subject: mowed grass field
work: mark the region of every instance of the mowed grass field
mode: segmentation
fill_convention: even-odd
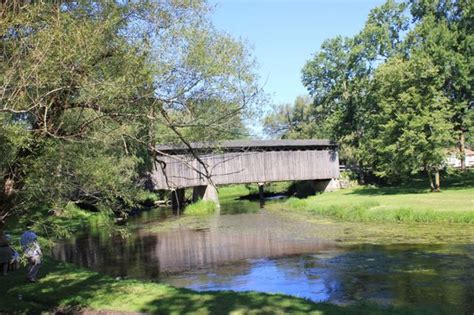
[[[344,189],[336,192],[318,194],[305,199],[291,198],[284,204],[293,209],[305,210],[313,213],[347,221],[385,221],[430,222],[467,223],[474,224],[474,170],[464,174],[454,175],[444,178],[444,186],[441,192],[432,192],[426,187],[426,183],[421,179],[415,179],[407,184],[388,187],[361,186]]]
[[[372,207],[373,210],[384,209],[390,209],[409,208],[419,210],[454,211],[474,211],[474,188],[458,189],[447,189],[439,193],[424,192],[410,193],[399,192],[394,194],[391,189],[377,188],[356,187],[342,190],[336,192],[320,194],[315,196],[307,198],[311,203],[323,205],[339,205],[352,206],[356,204],[370,203],[377,204]]]

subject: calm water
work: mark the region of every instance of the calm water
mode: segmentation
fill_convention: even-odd
[[[223,212],[239,214],[214,216],[208,229],[195,230],[181,229],[160,233],[147,232],[147,227],[153,226],[160,219],[157,211],[146,213],[133,222],[138,225],[131,237],[124,240],[114,236],[86,234],[57,246],[54,251],[55,257],[119,277],[128,277],[160,280],[179,287],[185,287],[197,290],[215,290],[256,291],[288,294],[313,300],[342,304],[365,301],[386,305],[404,306],[416,306],[435,310],[446,309],[455,313],[474,314],[474,245],[446,246],[418,246],[414,245],[338,247],[332,244],[318,240],[316,227],[305,223],[287,221],[278,215],[265,211],[258,211],[258,204],[246,201],[240,205],[252,208],[251,213],[241,213],[238,203],[232,203],[227,210],[223,204]]]
[[[364,246],[343,251],[333,250],[323,251],[313,254],[293,255],[289,257],[253,259],[227,266],[173,275],[162,279],[175,286],[190,288],[196,290],[226,290],[245,291],[252,290],[264,292],[283,293],[306,298],[316,301],[323,301],[341,304],[348,304],[356,301],[399,306],[415,306],[435,310],[444,309],[453,314],[470,314],[474,312],[474,256],[467,255],[474,252],[474,246],[463,246],[452,248],[441,247],[391,246],[387,247],[377,246]]]

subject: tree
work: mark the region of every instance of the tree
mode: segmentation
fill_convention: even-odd
[[[377,102],[372,115],[368,118],[372,126],[365,139],[363,148],[376,174],[380,176],[395,179],[418,173],[422,168],[426,171],[433,191],[440,191],[439,172],[445,159],[446,149],[452,141],[452,126],[449,120],[451,114],[448,105],[448,100],[442,93],[443,78],[439,76],[439,69],[426,54],[416,54],[409,61],[401,58],[391,58],[383,65],[378,68],[374,80],[374,86]],[[435,182],[432,178],[433,173],[435,177]]]
[[[190,141],[226,138],[230,137],[223,126],[228,123],[241,128],[241,121],[258,99],[259,92],[253,71],[253,62],[246,47],[226,35],[216,31],[208,21],[209,8],[204,1],[143,1],[130,2],[116,1],[40,2],[33,4],[21,1],[2,4],[0,10],[0,31],[2,56],[0,68],[0,144],[6,158],[0,164],[1,203],[0,222],[12,214],[43,215],[52,209],[56,215],[61,215],[66,203],[87,201],[102,210],[125,213],[136,201],[136,192],[142,187],[143,181],[154,165],[150,156],[156,153],[156,143],[173,141],[189,144]]]
[[[461,162],[461,169],[464,170],[465,144],[466,134],[472,126],[472,122],[469,118],[469,104],[472,99],[472,88],[473,84],[472,69],[472,61],[474,38],[472,33],[473,21],[472,17],[474,6],[471,1],[460,0],[452,1],[438,0],[434,1],[418,0],[410,0],[410,10],[416,25],[412,32],[407,35],[406,44],[408,50],[423,51],[430,55],[433,61],[439,68],[439,75],[444,78],[444,83],[441,88],[449,101],[447,105],[452,113],[451,121],[453,125],[453,131],[458,137],[458,145]]]
[[[314,98],[315,111],[319,113],[316,123],[328,125],[332,139],[338,141],[341,147],[343,157],[350,164],[358,165],[360,181],[364,182],[364,171],[367,163],[360,148],[361,142],[365,135],[366,129],[369,128],[366,117],[370,112],[374,102],[371,92],[371,82],[374,70],[384,60],[400,51],[401,47],[401,33],[407,29],[407,20],[403,13],[407,7],[402,3],[398,4],[393,1],[388,1],[383,5],[372,10],[362,31],[352,38],[335,37],[324,42],[319,53],[303,67],[303,83]]]
[[[436,175],[440,167],[443,153],[452,143],[448,132],[458,135],[460,152],[463,157],[466,132],[472,128],[472,121],[469,117],[468,105],[472,98],[472,34],[472,3],[464,0],[450,1],[439,0],[435,1],[415,0],[399,2],[388,0],[385,4],[372,10],[363,29],[352,38],[337,37],[324,42],[319,53],[303,67],[303,83],[314,98],[314,112],[325,113],[318,117],[317,123],[327,125],[332,138],[340,143],[343,150],[350,152],[350,157],[359,164],[359,170],[375,171],[378,175],[391,180],[404,177],[422,169]],[[434,190],[439,190],[439,182],[430,184]],[[407,113],[403,110],[410,112],[409,120],[402,122]],[[407,126],[413,128],[412,133],[407,133]],[[425,78],[416,80],[419,72]],[[420,137],[415,140],[410,138],[416,134]],[[391,74],[399,80],[392,80]],[[427,108],[421,111],[420,106]]]
[[[264,121],[264,132],[267,134],[280,139],[301,139],[322,138],[327,137],[323,126],[318,125],[314,123],[314,118],[317,114],[313,113],[312,102],[310,98],[306,96],[298,96],[293,105],[289,104],[283,104],[275,108],[274,111],[265,116]]]
[[[32,208],[39,210],[45,206],[57,211],[55,206],[69,199],[79,201],[86,197],[104,200],[103,194],[121,195],[118,191],[110,191],[103,187],[98,189],[102,194],[98,194],[96,189],[86,189],[87,185],[79,180],[79,186],[75,187],[81,170],[90,175],[93,167],[79,162],[87,156],[99,156],[98,152],[119,154],[110,132],[119,127],[125,119],[124,114],[133,114],[131,105],[137,103],[137,97],[143,88],[146,74],[136,69],[144,69],[145,59],[144,52],[137,52],[135,46],[117,33],[127,30],[126,15],[134,12],[138,13],[138,8],[109,4],[43,4],[12,6],[2,4],[0,32],[2,39],[1,85],[2,89],[1,98],[2,131],[9,135],[3,139],[9,146],[10,156],[2,165],[2,198],[1,220],[14,212],[18,214],[27,213]],[[133,181],[132,177],[119,191],[133,191]],[[78,143],[85,143],[81,150],[76,147]],[[17,136],[25,140],[19,144]]]

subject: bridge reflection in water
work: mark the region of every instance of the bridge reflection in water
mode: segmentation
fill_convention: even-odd
[[[330,245],[313,239],[303,240],[292,239],[289,230],[275,229],[265,216],[254,214],[246,215],[216,217],[215,227],[203,230],[196,230],[180,229],[161,233],[139,232],[127,239],[116,236],[103,238],[93,235],[84,235],[72,241],[59,244],[53,249],[53,256],[58,259],[70,262],[115,276],[155,279],[160,277],[160,273],[174,273],[199,268],[216,266],[247,259],[270,257],[309,253],[314,253]],[[233,228],[229,229],[229,225],[252,225],[256,227],[261,224],[262,228],[238,229]],[[229,220],[241,220],[242,222],[228,222],[225,217]]]

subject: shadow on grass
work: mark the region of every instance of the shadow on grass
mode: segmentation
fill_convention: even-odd
[[[0,288],[0,295],[6,298],[5,303],[1,303],[0,308],[0,313],[4,312],[27,313],[35,314],[40,312],[60,309],[66,306],[68,310],[79,309],[83,306],[87,306],[87,301],[95,296],[101,287],[110,285],[113,279],[106,276],[84,270],[76,270],[72,273],[69,265],[46,259],[42,265],[39,274],[39,281],[36,283],[30,283],[25,280],[26,271],[23,267],[16,271],[10,273],[6,276],[2,278],[2,284]]]
[[[427,193],[431,190],[424,188],[412,188],[390,187],[370,186],[368,187],[363,187],[352,190],[349,194],[348,192],[347,195],[375,196],[390,195],[415,194],[422,194]]]
[[[416,176],[404,183],[391,186],[369,186],[355,189],[349,194],[360,195],[386,195],[409,194],[421,194],[430,192],[428,181],[425,177],[420,176]],[[474,170],[469,170],[464,173],[446,174],[441,178],[441,189],[450,191],[464,189],[474,188]]]
[[[393,307],[381,306],[369,303],[365,304],[349,305],[342,306],[328,303],[316,303],[303,299],[297,299],[282,295],[274,295],[262,293],[248,292],[238,293],[229,291],[219,292],[203,292],[197,293],[180,289],[180,293],[171,297],[164,297],[153,301],[140,310],[143,312],[154,314],[268,314],[450,314],[449,309],[441,310],[438,308],[417,308]],[[197,299],[196,295],[202,297]]]

